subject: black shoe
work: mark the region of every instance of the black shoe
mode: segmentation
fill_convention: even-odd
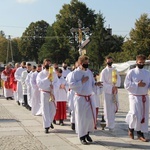
[[[71,123],[71,129],[74,130],[75,130],[75,123]]]
[[[17,104],[20,105],[20,103],[21,102],[17,101]]]
[[[30,112],[32,108],[29,106],[28,105],[28,109]]]
[[[22,106],[25,107],[26,107],[25,103],[22,103]]]
[[[29,109],[27,110],[31,111],[31,107],[27,104],[26,106],[25,104],[26,109]]]
[[[53,120],[53,123],[56,124],[56,120]]]
[[[61,124],[61,120],[60,119],[58,124],[60,125]]]
[[[89,142],[93,142],[92,138],[89,136],[89,131],[88,134],[86,136],[86,140]]]
[[[50,128],[54,129],[54,127],[52,123],[51,122]]]
[[[25,105],[25,108],[28,109],[28,105]]]
[[[9,97],[6,97],[6,100],[9,100]]]
[[[25,104],[26,109],[29,109],[30,106],[27,104]]]
[[[15,100],[11,97],[9,97],[10,100]]]
[[[47,128],[45,128],[45,132],[46,134],[49,133],[48,129],[49,131],[49,127]]]
[[[60,119],[59,121],[59,125],[64,126],[63,119]]]
[[[86,145],[88,144],[86,140],[85,141],[85,136],[81,137],[80,138],[81,144]]]
[[[64,126],[63,119],[60,120],[60,125],[63,126]]]
[[[61,121],[60,126],[64,126],[64,123],[62,122]]]

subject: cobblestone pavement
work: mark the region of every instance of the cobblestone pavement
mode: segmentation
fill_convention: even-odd
[[[127,92],[123,89],[119,89],[119,93],[120,107],[119,111],[116,115],[116,126],[114,131],[110,131],[106,129],[101,131],[100,122],[101,119],[102,107],[99,112],[98,128],[95,132],[91,134],[91,136],[94,142],[91,144],[86,146],[81,144],[75,133],[70,129],[69,116],[65,122],[65,126],[54,125],[55,129],[51,130],[49,134],[45,134],[42,125],[42,116],[34,116],[30,114],[32,113],[21,106],[18,106],[14,100],[5,100],[4,97],[0,97],[0,150],[64,150],[62,149],[69,150],[126,150],[143,150],[145,149],[150,150],[150,142],[144,142],[146,143],[140,141],[135,138],[135,140],[130,140],[127,134],[128,127],[124,120],[128,110],[128,97]],[[150,139],[150,133],[146,133],[146,137]]]
[[[20,121],[15,118],[15,116],[11,116],[13,115],[2,105],[0,105],[0,150],[48,150],[38,139],[28,132],[24,126],[22,125]],[[0,101],[6,101],[4,100],[0,99],[2,100]],[[22,132],[23,130],[24,129],[25,132]],[[23,128],[22,130],[21,127]],[[7,103],[9,103],[8,101]]]
[[[26,136],[4,136],[0,138],[0,144],[1,146],[0,145],[1,150],[48,150],[42,143],[33,136],[29,135],[24,135]]]

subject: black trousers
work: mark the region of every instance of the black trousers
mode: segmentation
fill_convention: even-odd
[[[27,97],[27,95],[23,95],[24,99],[24,102],[25,106],[28,106]]]

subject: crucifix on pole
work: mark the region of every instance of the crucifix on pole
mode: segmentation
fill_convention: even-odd
[[[70,31],[73,35],[75,32],[78,36],[77,37],[79,45],[78,44],[79,49],[79,53],[81,56],[82,50],[90,41],[88,37],[84,42],[83,39],[83,33],[88,32],[90,31],[89,27],[83,28],[82,26],[82,22],[79,18],[78,20],[78,28],[71,28]]]

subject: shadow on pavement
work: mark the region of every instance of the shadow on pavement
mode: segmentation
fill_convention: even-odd
[[[0,119],[0,123],[11,122],[21,122],[15,119]]]
[[[76,132],[74,131],[70,129],[71,130],[61,129],[57,129],[49,131],[52,133],[59,133],[68,134],[72,134]]]
[[[108,147],[108,148],[111,147],[111,148],[114,147],[115,149],[120,148],[125,148],[123,149],[127,148],[126,149],[130,148],[131,150],[131,148],[139,150],[138,149],[140,150],[145,149],[149,150],[150,149],[149,142],[145,142],[147,143],[143,142],[146,143],[144,145],[138,144],[137,143],[133,144],[134,143],[130,144],[122,143],[114,141],[115,142],[108,141],[104,141],[100,140],[102,141],[93,141],[95,142],[90,145],[102,145]],[[139,141],[139,143],[144,143],[140,141]],[[146,144],[148,145],[145,145]]]

